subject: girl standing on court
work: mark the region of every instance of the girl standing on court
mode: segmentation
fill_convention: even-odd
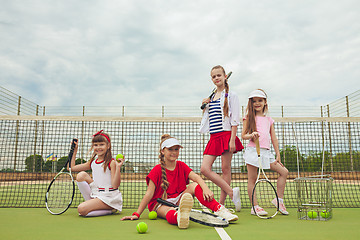
[[[213,197],[214,195],[199,175],[193,172],[191,168],[182,161],[177,160],[182,147],[176,138],[174,138],[165,133],[161,138],[159,155],[160,163],[152,169],[146,178],[148,188],[136,212],[133,213],[132,216],[125,216],[120,220],[135,220],[139,219],[147,204],[149,211],[156,211],[158,216],[165,219],[171,224],[176,225],[180,228],[188,228],[190,211],[193,206],[193,195],[197,198],[201,204],[207,207],[219,216],[233,222],[238,219],[238,216],[232,214],[223,206],[216,201]],[[179,206],[178,210],[172,207],[162,205],[157,203],[157,198],[161,198]],[[194,181],[189,184],[189,180]]]
[[[286,210],[283,200],[286,181],[288,171],[281,162],[278,141],[275,132],[274,125],[274,121],[271,117],[267,116],[268,111],[267,96],[263,90],[257,89],[250,93],[245,117],[243,123],[242,138],[246,140],[250,140],[246,148],[244,155],[245,163],[247,164],[248,176],[248,193],[250,200],[257,177],[258,165],[258,158],[256,150],[255,139],[259,138],[262,165],[263,169],[270,169],[280,174],[277,180],[277,190],[279,201],[279,209],[282,214],[286,215],[290,214]],[[255,205],[255,211],[260,215],[267,215],[266,211],[258,205]],[[270,149],[270,138],[276,154],[276,160]],[[276,206],[277,206],[276,198],[271,202]],[[255,215],[253,208],[251,208],[251,214]]]
[[[71,161],[72,171],[79,172],[76,177],[77,185],[85,200],[86,201],[79,204],[78,209],[79,215],[88,217],[93,216],[99,216],[112,214],[114,210],[122,211],[122,195],[118,188],[121,181],[121,176],[120,169],[124,162],[124,159],[119,159],[120,162],[115,161],[112,157],[111,148],[111,143],[109,135],[102,130],[93,135],[91,149],[93,152],[91,159],[86,163],[75,165],[76,154],[78,147],[78,143],[76,142],[74,153]],[[92,179],[89,174],[84,171],[92,170]]]
[[[240,124],[240,109],[238,96],[229,90],[229,85],[227,81],[227,76],[223,67],[218,65],[212,68],[210,73],[212,81],[216,87],[216,92],[211,99],[207,98],[202,100],[202,104],[206,103],[200,128],[200,133],[205,133],[210,132],[210,139],[203,154],[203,160],[201,168],[201,173],[221,188],[221,192],[219,202],[224,205],[227,194],[231,198],[235,206],[236,212],[241,210],[240,192],[239,187],[232,188],[230,187],[231,179],[231,164],[233,153],[243,150],[243,146],[236,134],[238,125]],[[218,155],[221,156],[222,172],[222,176],[218,175],[216,172],[212,171],[212,166]]]

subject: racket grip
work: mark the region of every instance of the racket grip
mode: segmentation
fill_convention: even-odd
[[[201,108],[202,111],[205,107],[206,107],[207,103],[203,103],[205,104],[202,104],[200,108]]]
[[[260,149],[259,138],[258,138],[254,140],[256,146],[256,150],[259,157],[260,155]]]

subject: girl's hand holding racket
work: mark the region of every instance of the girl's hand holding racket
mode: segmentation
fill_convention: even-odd
[[[251,134],[251,139],[254,141],[259,138],[259,133],[258,132],[254,132],[252,133]]]

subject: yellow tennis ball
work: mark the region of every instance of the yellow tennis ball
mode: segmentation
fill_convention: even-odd
[[[330,214],[330,213],[325,210],[324,210],[320,213],[321,217],[325,218],[329,218]]]
[[[149,216],[148,214],[150,220],[154,220],[157,219],[157,212],[153,211],[149,212]]]
[[[123,154],[119,154],[117,155],[116,156],[116,160],[119,162],[118,160],[120,159],[124,159],[124,158]]]
[[[148,228],[147,224],[145,222],[141,222],[139,223],[138,223],[136,228],[139,234],[140,232],[141,234],[147,232]]]
[[[318,215],[316,211],[311,210],[311,211],[308,212],[308,217],[311,218],[317,218]]]

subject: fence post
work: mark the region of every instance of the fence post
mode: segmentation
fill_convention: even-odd
[[[282,121],[282,145],[283,153],[283,157],[282,157],[284,165],[286,165],[286,156],[285,151],[286,153],[285,148],[285,131],[284,124]],[[285,107],[281,106],[281,116],[283,119],[284,115],[284,108]]]
[[[16,122],[16,131],[15,144],[14,161],[14,172],[16,171],[17,155],[18,141],[19,129],[19,125],[20,123],[18,119]],[[19,116],[21,112],[21,96],[19,96],[18,101],[18,108],[17,115]]]
[[[332,144],[331,129],[331,124],[332,123],[328,122],[328,126],[329,138],[329,143],[330,155],[331,171],[332,172],[334,171],[333,166],[332,150]],[[327,116],[330,117],[330,107],[328,103],[327,108]]]
[[[348,124],[348,128],[349,144],[349,152],[351,167],[351,171],[354,171],[353,160],[352,149],[351,132],[351,124],[349,120]],[[348,96],[344,97],[346,98],[346,105],[347,115],[348,119],[350,117],[349,104]]]
[[[38,122],[36,119],[35,123],[35,127],[34,140],[33,159],[33,167],[32,171],[34,174],[36,167],[36,150],[37,138],[38,126]],[[36,110],[36,116],[38,116],[39,105],[37,105]],[[42,164],[41,164],[42,162],[40,161],[40,173],[42,170]]]

